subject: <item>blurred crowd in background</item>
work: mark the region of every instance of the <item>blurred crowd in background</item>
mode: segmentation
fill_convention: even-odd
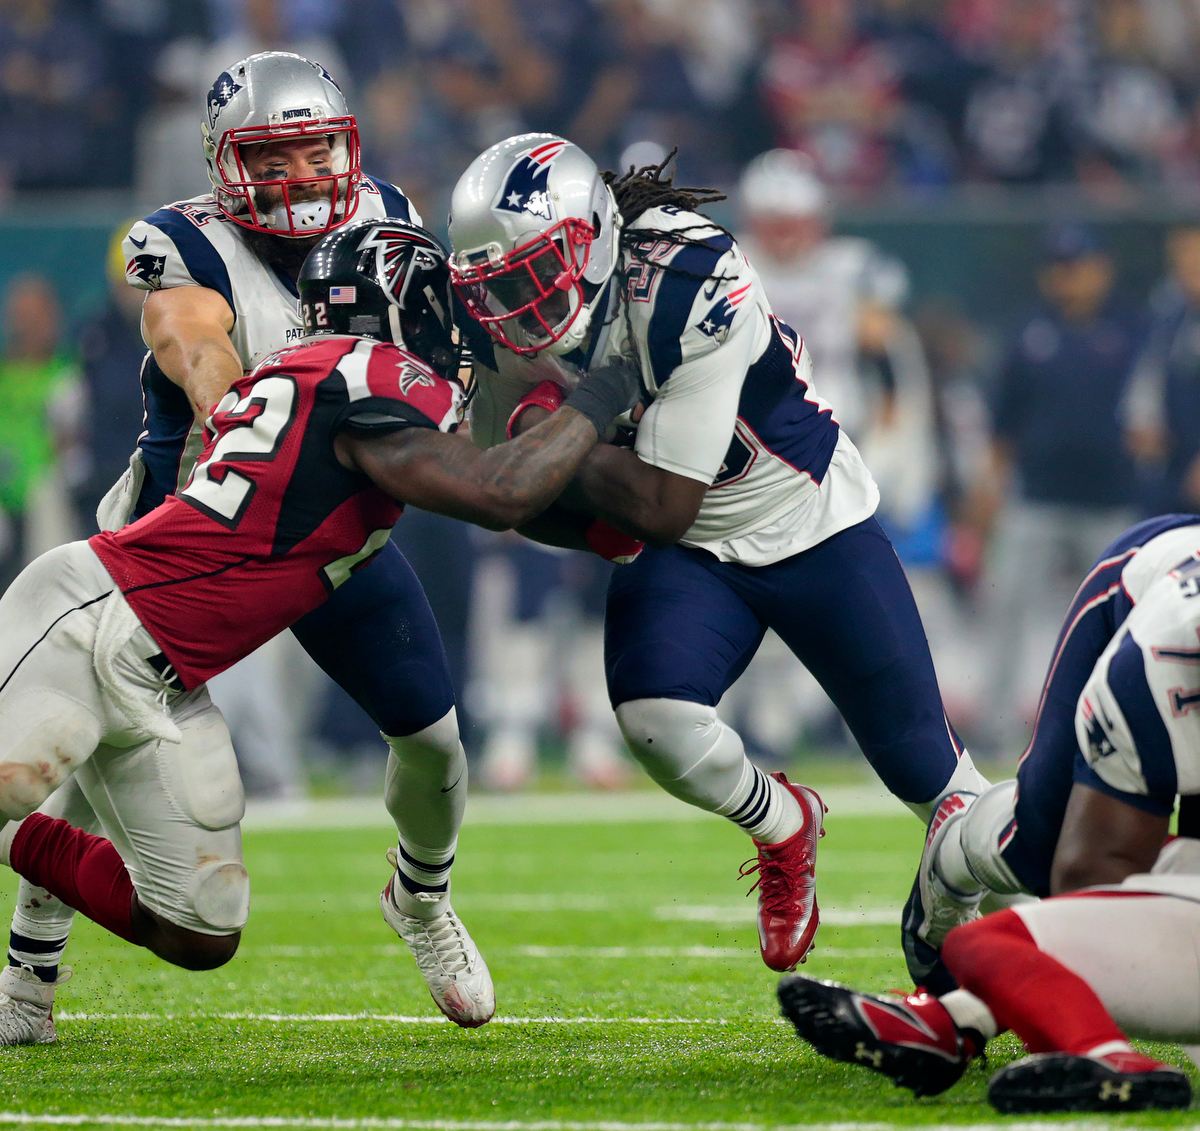
[[[1150,291],[1123,286],[1126,267],[1101,228],[1063,220],[1044,226],[1025,288],[1038,299],[1012,320],[973,319],[954,297],[911,293],[909,265],[862,237],[838,233],[838,208],[876,193],[919,190],[934,209],[942,186],[1072,184],[1077,201],[1158,189],[1177,202],[1200,202],[1200,0],[90,0],[0,0],[0,190],[16,196],[52,189],[121,189],[150,207],[208,190],[197,128],[205,94],[219,71],[253,51],[278,47],[320,60],[343,84],[364,132],[364,168],[404,186],[427,216],[440,217],[456,175],[487,144],[526,128],[565,132],[607,166],[641,165],[680,145],[680,179],[729,191],[728,219],[762,278],[778,316],[800,330],[813,357],[816,384],[881,484],[881,517],[909,574],[926,623],[950,716],[977,754],[1013,761],[1024,746],[1060,616],[1089,564],[1124,527],[1149,514],[1200,509],[1200,219],[1164,228],[1163,277]],[[607,563],[409,511],[395,533],[425,585],[442,628],[480,784],[517,790],[548,771],[598,788],[635,780],[605,697],[601,656]],[[128,224],[112,233],[107,302],[80,324],[66,325],[53,283],[36,272],[10,278],[0,313],[0,587],[39,551],[93,531],[96,503],[125,466],[141,426],[139,293],[126,285],[118,243]],[[366,720],[285,635],[213,683],[254,793],[290,798],[317,784],[377,787],[382,745]],[[782,767],[803,751],[853,751],[853,744],[823,693],[771,636],[722,706],[762,763]]]
[[[0,10],[0,185],[16,189],[135,186],[146,200],[192,196],[203,176],[194,145],[197,116],[213,77],[231,62],[259,49],[285,49],[318,59],[340,80],[360,117],[369,165],[380,175],[403,181],[420,201],[438,196],[475,154],[496,140],[529,129],[566,133],[604,165],[679,144],[685,177],[726,184],[749,158],[775,145],[805,152],[827,184],[852,194],[898,185],[928,190],[959,182],[1022,183],[1081,182],[1111,193],[1124,185],[1195,186],[1200,168],[1200,3],[1186,0],[1,0]]]

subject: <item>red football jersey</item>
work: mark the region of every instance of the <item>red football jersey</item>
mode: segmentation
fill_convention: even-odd
[[[342,427],[386,431],[415,426],[453,432],[460,417],[463,391],[393,345],[338,335],[274,353],[233,386],[216,407],[206,426],[206,444],[186,486],[149,514],[121,530],[95,535],[89,543],[188,688],[195,687],[240,659],[309,612],[382,549],[403,508],[362,473],[346,470],[337,460],[332,441]]]

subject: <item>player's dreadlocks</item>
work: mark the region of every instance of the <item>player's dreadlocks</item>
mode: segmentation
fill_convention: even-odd
[[[636,169],[632,165],[622,176],[610,170],[602,173],[603,180],[611,189],[624,223],[619,239],[620,247],[630,253],[631,262],[629,268],[617,270],[621,294],[628,296],[632,269],[635,263],[650,264],[656,268],[695,279],[709,280],[727,278],[692,271],[674,264],[650,259],[651,250],[664,244],[715,250],[711,242],[716,231],[734,238],[724,227],[705,217],[703,223],[690,228],[671,230],[643,227],[630,231],[630,224],[652,208],[671,207],[687,212],[696,212],[701,206],[726,199],[726,195],[709,188],[675,186],[674,175],[664,177],[664,173],[679,151],[677,146],[658,165],[649,165]],[[625,318],[629,319],[628,303],[623,303]],[[704,231],[704,236],[691,235],[691,231]]]

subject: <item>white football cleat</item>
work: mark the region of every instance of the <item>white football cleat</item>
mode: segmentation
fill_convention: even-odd
[[[57,1037],[52,1013],[56,987],[69,979],[72,972],[70,967],[62,967],[58,979],[52,983],[43,982],[29,964],[19,967],[5,965],[0,974],[0,1045],[29,1045],[54,1043]]]
[[[931,820],[918,872],[918,882],[925,920],[917,932],[922,940],[938,950],[952,929],[979,917],[979,905],[987,889],[965,894],[948,886],[936,869],[938,850],[949,832],[965,815],[967,810],[976,799],[976,794],[956,791],[941,800]]]
[[[466,929],[449,904],[448,894],[429,893],[409,894],[394,874],[380,896],[380,904],[384,919],[408,946],[436,1004],[446,1017],[461,1027],[472,1028],[486,1024],[495,1014],[495,993],[489,969]],[[390,848],[386,856],[397,867],[397,851]],[[395,890],[404,909],[396,905]],[[431,916],[439,904],[442,909]]]

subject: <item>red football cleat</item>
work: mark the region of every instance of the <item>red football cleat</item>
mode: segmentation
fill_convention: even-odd
[[[793,970],[797,964],[804,961],[812,948],[819,923],[819,914],[815,893],[816,880],[815,865],[817,842],[824,835],[823,818],[826,808],[815,791],[805,786],[789,783],[784,773],[776,772],[769,776],[781,783],[798,801],[804,814],[804,824],[800,831],[779,844],[765,845],[754,839],[759,857],[743,864],[738,876],[759,875],[750,892],[759,891],[757,918],[762,959],[769,968],[781,972]]]
[[[846,1063],[859,1064],[887,1076],[919,1096],[940,1094],[955,1083],[982,1046],[982,1037],[958,1028],[939,1000],[922,993],[906,997],[861,993],[835,983],[797,975],[780,980],[777,992],[784,1016],[793,1023],[798,1033],[821,1054]]]

